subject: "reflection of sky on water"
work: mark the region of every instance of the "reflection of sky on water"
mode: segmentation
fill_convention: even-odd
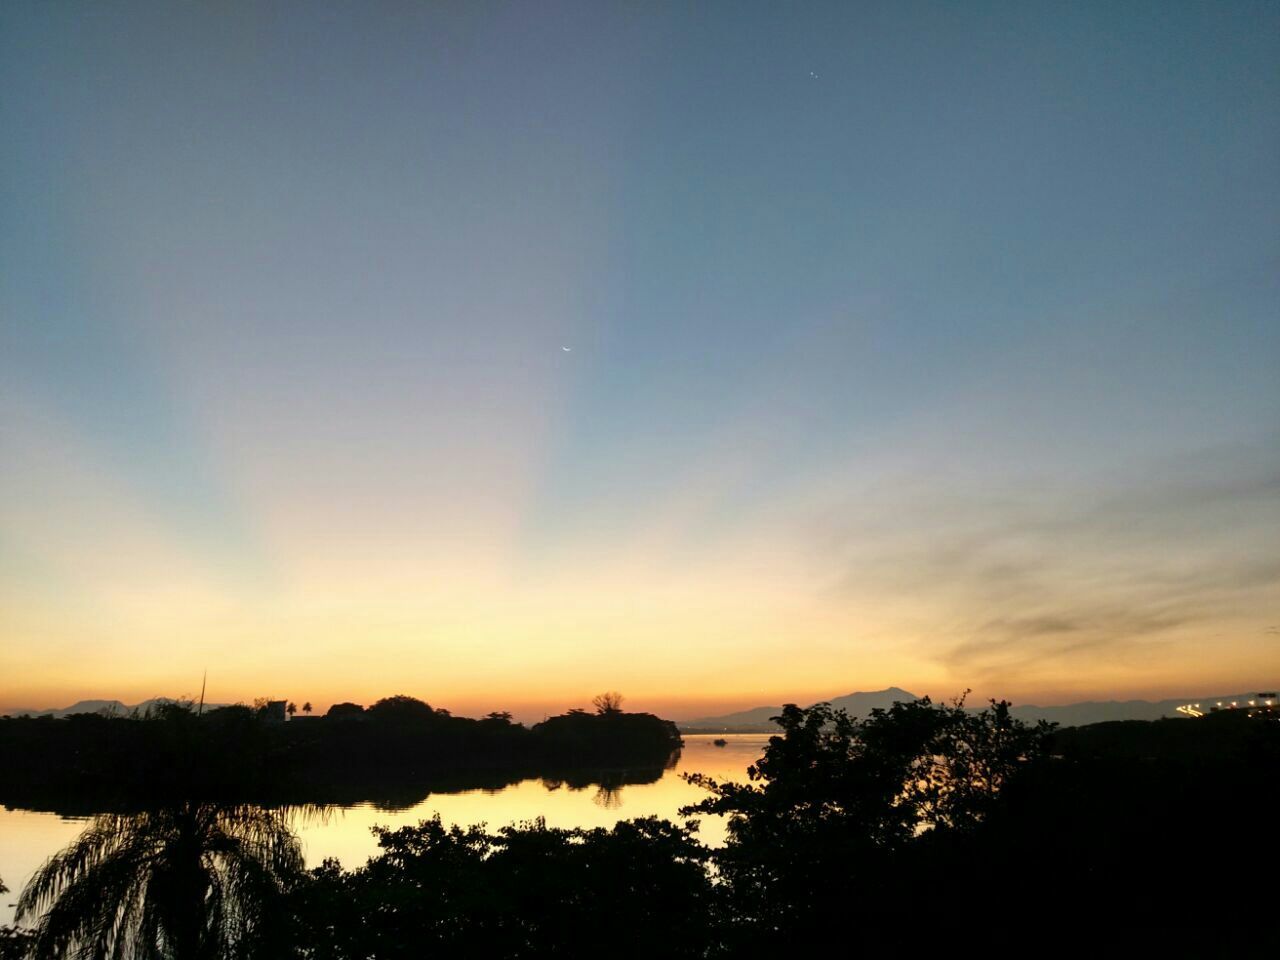
[[[619,820],[650,816],[679,820],[678,809],[706,797],[706,792],[683,781],[678,774],[700,772],[718,779],[746,779],[746,767],[757,759],[768,738],[764,735],[726,735],[727,746],[715,747],[711,736],[687,736],[678,764],[655,782],[606,789],[594,784],[579,789],[533,779],[495,791],[475,790],[450,794],[435,794],[405,810],[387,811],[368,804],[322,812],[300,811],[294,825],[303,843],[308,865],[315,866],[327,858],[336,858],[347,868],[359,867],[377,849],[371,827],[413,825],[438,813],[445,822],[463,825],[485,822],[493,831],[502,826],[543,816],[550,827],[610,827]],[[0,923],[11,923],[19,890],[38,866],[81,833],[88,820],[64,818],[56,814],[0,808],[0,876],[11,890],[0,899]],[[724,823],[718,818],[702,817],[699,834],[703,842],[716,846],[725,840]]]
[[[31,875],[49,856],[71,843],[88,823],[88,819],[70,819],[51,813],[16,810],[0,807],[0,878],[9,889],[8,893],[0,895],[0,924],[11,923],[15,912],[14,907],[21,889]]]
[[[407,810],[386,811],[367,804],[332,811],[328,818],[315,818],[297,825],[309,865],[334,856],[347,868],[361,865],[377,846],[370,829],[376,825],[395,827],[413,825],[438,813],[446,824],[487,823],[491,829],[543,815],[549,827],[610,827],[619,820],[650,816],[679,820],[678,809],[706,797],[706,792],[683,781],[678,774],[700,772],[719,779],[746,779],[746,767],[756,759],[768,738],[764,735],[728,735],[726,747],[715,747],[711,736],[687,736],[678,765],[653,783],[624,786],[613,791],[603,791],[597,784],[578,789],[530,780],[496,791],[476,790],[453,794],[435,794]],[[702,817],[699,834],[704,843],[716,845],[724,842],[725,829],[719,818]]]

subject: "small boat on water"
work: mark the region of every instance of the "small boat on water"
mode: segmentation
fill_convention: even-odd
[[[727,744],[727,740],[722,738],[718,738],[713,741],[713,745],[717,747],[725,747]]]

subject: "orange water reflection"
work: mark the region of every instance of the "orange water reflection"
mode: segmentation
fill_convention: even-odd
[[[317,813],[295,810],[293,824],[303,844],[308,865],[313,866],[332,856],[348,868],[360,866],[378,849],[371,828],[376,825],[395,827],[415,824],[438,813],[445,822],[463,825],[486,823],[490,829],[542,816],[552,827],[609,827],[620,820],[653,815],[679,821],[678,808],[701,800],[707,793],[684,782],[678,774],[697,771],[722,780],[746,780],[746,768],[761,755],[767,735],[725,735],[726,746],[716,747],[711,736],[688,736],[677,764],[652,783],[626,785],[610,789],[592,785],[580,789],[534,779],[499,789],[433,794],[413,806],[398,810],[381,809],[369,803]],[[0,808],[0,877],[11,890],[0,898],[0,924],[12,922],[17,893],[44,860],[73,841],[87,825],[87,818],[71,818],[52,813]],[[701,817],[699,835],[705,844],[722,845],[726,828],[719,817]]]
[[[746,768],[759,757],[768,738],[764,735],[724,735],[725,747],[715,747],[712,736],[687,736],[678,764],[654,783],[626,785],[610,791],[595,785],[577,789],[533,779],[494,791],[477,790],[435,795],[405,810],[390,811],[367,804],[337,809],[321,817],[300,817],[296,825],[309,864],[314,865],[327,858],[336,858],[347,868],[362,865],[377,846],[370,829],[376,825],[395,827],[415,824],[438,813],[445,823],[464,825],[486,823],[490,829],[543,816],[550,827],[610,827],[619,820],[653,815],[679,821],[678,809],[706,797],[706,792],[683,781],[678,774],[697,771],[719,779],[746,780]],[[725,828],[721,817],[700,817],[699,835],[704,843],[719,845],[725,841]]]

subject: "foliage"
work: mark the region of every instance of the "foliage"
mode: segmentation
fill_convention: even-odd
[[[618,956],[731,957],[800,953],[896,930],[962,929],[981,915],[1003,924],[1057,909],[1095,922],[1245,924],[1269,915],[1274,894],[1264,881],[1223,861],[1224,851],[1256,850],[1263,864],[1280,843],[1276,818],[1256,815],[1280,789],[1280,725],[1241,718],[1114,724],[1056,732],[1015,722],[1002,702],[977,712],[925,699],[880,710],[861,722],[829,707],[785,708],[774,736],[743,785],[690,776],[710,794],[688,814],[724,813],[730,842],[720,851],[699,845],[692,827],[649,818],[619,823],[612,829],[555,829],[540,821],[499,829],[446,827],[438,818],[404,829],[378,831],[380,852],[363,867],[346,872],[334,861],[298,879],[296,849],[279,814],[252,808],[181,805],[131,817],[98,817],[80,839],[50,862],[22,896],[26,918],[41,911],[38,956],[302,957],[306,960],[393,960],[420,956],[575,957],[607,951]],[[391,741],[406,759],[444,739],[460,745],[509,742],[585,755],[598,743],[642,743],[670,735],[666,722],[650,715],[569,713],[528,730],[499,714],[477,721],[437,717],[421,730],[355,723],[274,724],[234,710],[194,720],[176,713],[167,723],[94,717],[75,721],[12,721],[20,731],[68,730],[90,738],[126,729],[182,744],[193,732],[214,746],[242,723],[289,738],[292,725],[345,765],[369,747]],[[571,788],[600,784],[597,802],[608,806],[635,771],[586,774],[567,766],[560,774]],[[0,960],[25,949],[21,933],[0,930]],[[1147,878],[1181,877],[1197,882],[1145,883]]]
[[[903,869],[903,855],[920,837],[939,829],[951,834],[973,831],[997,802],[1008,781],[1026,762],[1043,754],[1048,725],[1029,727],[1011,718],[1005,702],[976,713],[965,710],[962,702],[938,706],[926,698],[875,711],[863,722],[823,703],[806,710],[789,704],[776,719],[784,732],[771,738],[761,759],[748,769],[748,783],[720,782],[701,774],[686,775],[687,780],[708,790],[711,796],[681,813],[727,815],[729,840],[715,861],[738,925],[786,936],[782,931],[812,928],[853,911],[878,909],[891,878]]]
[[[151,718],[80,715],[65,719],[0,719],[0,766],[8,775],[0,779],[0,803],[77,814],[155,806],[191,798],[228,803],[338,803],[389,797],[403,807],[446,782],[469,779],[475,787],[495,787],[528,776],[559,777],[598,766],[657,776],[682,743],[674,725],[650,714],[564,715],[527,728],[500,711],[481,719],[454,717],[412,697],[390,697],[366,711],[357,705],[335,705],[324,719],[303,724],[278,722],[266,712],[238,704],[197,714],[191,704],[172,704]]]
[[[976,713],[965,710],[961,700],[948,707],[923,699],[874,710],[867,720],[859,722],[823,703],[806,710],[789,704],[776,719],[784,733],[771,738],[760,761],[748,768],[749,783],[718,782],[698,773],[685,777],[714,795],[684,812],[730,814],[730,835],[737,837],[798,827],[805,829],[831,823],[854,827],[872,845],[896,844],[934,827],[969,828],[979,821],[1011,775],[1027,759],[1041,754],[1050,725],[1030,727],[1012,718],[1004,701]]]
[[[313,872],[311,881],[294,894],[302,956],[316,960],[345,960],[349,958],[416,958],[425,955],[515,957],[583,956],[598,953],[607,943],[611,954],[627,956],[702,956],[709,936],[711,888],[704,866],[707,854],[688,829],[657,818],[621,822],[611,830],[553,829],[540,820],[487,833],[482,827],[445,827],[438,817],[413,827],[378,831],[381,853],[361,869],[346,874],[332,861]]]
[[[365,711],[364,706],[350,702],[344,702],[331,705],[325,716],[330,718],[359,717],[364,715]]]
[[[616,691],[608,691],[595,696],[592,702],[598,714],[603,715],[620,713],[624,697]]]
[[[71,845],[45,863],[22,892],[18,902],[18,920],[35,922],[32,957],[41,960],[72,956],[95,960],[160,957],[190,960],[249,956],[269,931],[271,911],[302,870],[302,854],[298,842],[279,813],[258,807],[190,803],[134,815],[100,815]]]
[[[430,721],[436,718],[436,712],[425,701],[405,695],[395,695],[377,701],[365,711],[369,718],[379,722],[395,724],[403,724]]]
[[[616,765],[619,757],[630,757],[632,763],[663,764],[683,743],[675,724],[648,713],[624,713],[619,710],[594,714],[571,709],[568,713],[546,719],[532,728],[532,736],[541,754],[568,767]]]

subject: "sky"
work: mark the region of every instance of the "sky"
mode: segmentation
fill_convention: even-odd
[[[0,611],[0,708],[62,706],[81,698],[195,694],[207,668],[211,700],[268,696],[327,703],[407,693],[464,714],[504,708],[539,717],[620,689],[628,706],[680,717],[886,687],[1034,703],[1274,689],[1280,673],[1280,9],[1273,3],[155,3],[10,3],[0,9]]]

